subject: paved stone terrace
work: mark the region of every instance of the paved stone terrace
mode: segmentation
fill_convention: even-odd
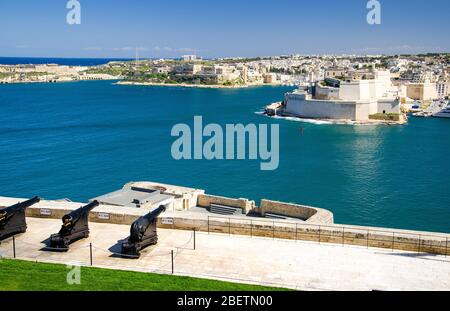
[[[450,257],[439,256],[381,249],[307,242],[218,234],[196,233],[196,250],[193,250],[192,232],[179,230],[159,229],[159,244],[146,250],[138,260],[115,257],[112,252],[119,251],[118,241],[127,237],[129,232],[129,226],[97,223],[90,223],[91,234],[90,238],[73,243],[68,253],[57,253],[41,251],[45,239],[59,230],[61,221],[52,219],[27,218],[28,226],[27,233],[16,236],[16,254],[18,258],[35,261],[90,265],[89,242],[93,244],[93,264],[98,267],[162,273],[171,273],[171,251],[174,250],[174,259],[175,274],[291,288],[305,290],[450,290]],[[11,239],[0,244],[0,252],[6,257],[13,257]]]

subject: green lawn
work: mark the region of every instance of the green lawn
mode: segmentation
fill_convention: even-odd
[[[210,291],[261,291],[281,290],[277,288],[265,287],[195,278],[176,276],[113,270],[85,267],[81,268],[81,285],[69,285],[66,280],[67,274],[69,270],[65,265],[55,264],[38,263],[19,260],[0,259],[0,291],[53,291],[57,290],[68,291],[142,291],[199,291],[203,290]]]

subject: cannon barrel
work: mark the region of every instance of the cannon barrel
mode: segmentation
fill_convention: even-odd
[[[95,200],[84,206],[80,207],[80,208],[69,213],[62,217],[62,221],[63,223],[59,232],[50,236],[50,247],[56,249],[67,251],[70,243],[71,243],[82,238],[87,238],[89,235],[89,229],[88,222],[89,212],[100,204]]]
[[[130,231],[130,235],[126,241],[122,243],[122,254],[127,255],[133,258],[138,258],[140,255],[140,251],[150,245],[153,245],[157,243],[157,217],[166,210],[165,206],[160,206],[156,209],[145,215],[137,219],[131,226]]]
[[[2,209],[0,209],[0,240],[2,240],[18,233],[22,233],[26,232],[27,227],[25,213],[26,209],[40,201],[40,197],[34,197],[34,198],[18,203]]]
[[[5,212],[7,214],[11,214],[16,212],[27,208],[39,202],[40,200],[40,198],[36,196],[37,197],[12,205],[1,210],[0,209],[1,212]]]
[[[89,212],[99,205],[99,202],[95,200],[88,204],[79,208],[79,209],[73,211],[67,214],[62,218],[62,219],[64,223],[64,219],[71,218],[69,219],[75,220],[80,219],[80,218],[89,214]]]

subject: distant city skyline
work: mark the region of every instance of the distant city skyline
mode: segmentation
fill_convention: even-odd
[[[70,25],[66,23],[67,0],[52,0],[32,1],[18,0],[0,2],[0,57],[135,58],[136,48],[140,58],[172,58],[187,54],[196,54],[206,58],[229,57],[246,57],[303,54],[412,54],[450,51],[448,32],[450,21],[447,15],[450,8],[450,2],[438,0],[402,0],[394,1],[380,0],[382,7],[382,21],[380,25],[369,25],[366,20],[368,11],[366,0],[360,0],[307,2],[290,0],[272,1],[267,0],[240,2],[236,0],[219,3],[203,0],[183,1],[103,0],[93,1],[81,0],[81,25]]]

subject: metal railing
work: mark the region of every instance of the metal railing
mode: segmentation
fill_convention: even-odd
[[[136,257],[118,253],[110,249],[104,249],[91,242],[87,243],[77,242],[70,246],[70,252],[63,252],[59,249],[47,246],[43,246],[43,243],[31,243],[21,239],[17,239],[13,236],[0,242],[0,261],[2,258],[9,259],[19,259],[32,260],[36,262],[49,262],[62,263],[74,257],[73,251],[77,253],[76,258],[77,265],[82,266],[100,267],[105,266],[116,268],[124,268],[128,270],[134,270],[138,267],[136,265],[128,266],[125,264],[131,262],[126,260],[130,258],[136,259]],[[194,229],[188,240],[182,244],[171,246],[172,249],[154,254],[153,252],[146,252],[141,255],[141,259],[159,258],[163,258],[162,265],[149,270],[145,266],[141,267],[147,272],[164,273],[168,273],[175,274],[175,258],[184,250],[196,250],[196,233]],[[122,258],[124,260],[119,262],[105,259],[106,256]],[[55,260],[50,256],[43,255],[53,252],[57,253],[60,260]],[[101,254],[102,260],[95,256]]]
[[[203,222],[201,228],[196,228],[204,232],[204,237],[215,232],[224,233],[231,235],[248,233],[244,236],[257,237],[264,237],[274,239],[284,239],[312,241],[320,243],[331,243],[345,245],[359,245],[367,247],[376,247],[379,243],[383,248],[398,249],[402,246],[406,248],[415,248],[418,253],[427,253],[448,255],[449,239],[450,238],[426,233],[412,234],[406,232],[379,230],[375,228],[366,229],[354,228],[336,225],[317,225],[259,219],[241,219],[228,217],[210,216],[207,223]],[[156,251],[147,252],[142,254],[141,260],[130,261],[125,258],[121,259],[112,257],[123,257],[123,255],[115,252],[111,249],[100,248],[96,242],[80,241],[71,245],[69,253],[60,253],[57,257],[44,255],[48,253],[42,250],[43,243],[30,243],[19,236],[18,238],[13,237],[0,242],[0,258],[18,258],[37,262],[60,263],[83,266],[92,266],[102,268],[112,268],[144,272],[195,276],[195,272],[185,267],[186,258],[182,258],[184,250],[189,250],[187,255],[192,256],[191,251],[196,251],[196,231],[194,230],[183,242],[177,245],[167,245]],[[430,239],[440,242],[442,248],[440,252],[428,252]],[[215,274],[205,274],[201,277],[223,278],[225,274],[219,273]],[[295,288],[295,283],[285,287]],[[74,264],[72,260],[76,257],[78,261]],[[239,279],[243,282],[252,280]],[[432,245],[435,250],[437,245]],[[200,239],[200,248],[202,240]]]
[[[260,219],[255,218],[251,219],[235,218],[223,216],[208,216],[207,223],[207,233],[222,233],[232,235],[243,235],[253,237],[259,237],[309,241],[321,243],[328,243],[346,245],[353,245],[386,249],[411,251],[419,253],[427,253],[447,256],[450,252],[449,246],[449,237],[425,233],[413,233],[391,230],[386,230],[374,228],[351,228],[347,226],[331,225],[321,225],[295,222]]]

